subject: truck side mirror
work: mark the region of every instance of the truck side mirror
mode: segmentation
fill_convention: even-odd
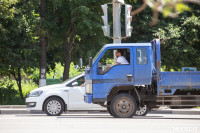
[[[79,60],[79,67],[82,68],[83,68],[83,61],[81,57]]]
[[[93,60],[91,56],[89,59],[89,66],[91,69],[93,62]]]

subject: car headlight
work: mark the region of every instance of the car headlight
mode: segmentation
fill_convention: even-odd
[[[34,91],[30,93],[29,96],[30,97],[38,97],[44,92],[42,91]]]

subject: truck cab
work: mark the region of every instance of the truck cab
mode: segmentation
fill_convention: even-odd
[[[125,43],[127,44],[109,44],[105,45],[95,57],[93,60],[93,63],[90,69],[86,69],[86,88],[88,99],[87,103],[88,102],[102,103],[106,102],[107,96],[110,92],[113,87],[125,86],[134,85],[151,85],[152,81],[153,69],[154,68],[153,63],[153,55],[152,50],[151,43],[137,43],[133,44],[129,43]],[[119,49],[124,51],[124,55],[123,55],[129,63],[124,65],[118,64],[120,65],[115,65],[114,59],[113,56],[114,51],[118,50]]]
[[[135,112],[142,110],[145,106],[146,110],[142,113],[145,115],[149,109],[157,107],[164,105],[171,106],[177,106],[179,103],[181,108],[183,100],[178,100],[177,102],[173,102],[174,98],[177,100],[177,98],[181,99],[182,96],[187,99],[193,98],[193,103],[186,103],[192,105],[191,107],[195,106],[200,105],[199,96],[194,96],[182,95],[178,94],[180,90],[185,89],[190,92],[193,89],[200,89],[200,72],[161,72],[161,61],[160,46],[160,42],[158,39],[148,43],[132,43],[112,44],[108,44],[103,47],[92,60],[92,58],[89,59],[89,64],[85,71],[85,81],[86,93],[84,97],[85,102],[90,103],[100,104],[102,106],[107,107],[108,112],[115,117],[120,117],[126,118],[131,117],[137,113]],[[123,51],[122,57],[127,60],[128,64],[118,64],[115,59],[114,55],[117,50]]]

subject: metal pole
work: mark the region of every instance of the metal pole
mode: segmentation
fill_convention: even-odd
[[[113,43],[121,43],[121,4],[119,2],[115,2],[115,0],[113,0]]]
[[[121,5],[118,1],[117,3],[116,0],[113,0],[113,41],[114,45],[116,43],[121,43]],[[115,55],[116,51],[115,49],[114,52],[114,61],[116,64],[117,59]]]

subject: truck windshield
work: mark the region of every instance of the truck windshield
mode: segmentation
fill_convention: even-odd
[[[104,49],[104,47],[101,48],[101,49],[96,55],[93,59],[93,64],[97,58],[102,52]]]

